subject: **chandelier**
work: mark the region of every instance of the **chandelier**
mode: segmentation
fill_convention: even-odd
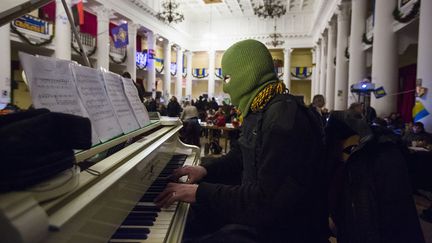
[[[263,17],[264,19],[269,18],[278,18],[282,16],[286,13],[286,9],[285,5],[282,4],[282,1],[276,0],[278,1],[268,0],[264,0],[264,4],[256,6],[253,4],[254,13],[259,17]]]
[[[275,47],[281,45],[283,45],[285,41],[283,40],[278,40],[283,37],[282,34],[278,33],[276,30],[276,24],[274,27],[274,33],[270,34],[269,37],[271,40],[265,43],[267,44],[267,45]]]
[[[171,24],[172,22],[177,23],[182,22],[184,19],[184,15],[181,13],[177,12],[178,6],[179,8],[179,3],[170,0],[163,3],[162,2],[163,11],[157,13],[156,17],[160,20],[168,24]]]

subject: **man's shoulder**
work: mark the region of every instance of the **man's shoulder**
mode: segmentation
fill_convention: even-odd
[[[283,95],[279,95],[275,97],[269,103],[264,110],[264,114],[263,115],[264,121],[263,125],[267,128],[272,127],[278,127],[286,129],[290,129],[294,127],[295,122],[297,113],[299,108],[299,104],[296,101],[294,97],[290,95],[285,94]]]

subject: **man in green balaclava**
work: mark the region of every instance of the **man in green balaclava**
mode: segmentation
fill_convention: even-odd
[[[241,135],[236,146],[232,147],[228,154],[218,158],[204,159],[202,165],[184,167],[175,171],[172,178],[176,179],[184,175],[188,176],[188,184],[170,183],[154,202],[161,207],[166,207],[177,201],[192,203],[192,212],[185,236],[191,242],[275,242],[318,243],[327,242],[327,220],[326,195],[324,176],[325,167],[322,162],[322,130],[314,116],[293,96],[287,94],[285,87],[277,78],[270,53],[263,43],[253,40],[245,40],[237,43],[226,50],[222,59],[222,71],[224,78],[223,90],[229,94],[234,105],[238,106],[244,119],[241,128]]]

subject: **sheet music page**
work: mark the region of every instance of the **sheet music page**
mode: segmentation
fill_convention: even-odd
[[[122,129],[125,134],[140,128],[139,125],[130,107],[124,92],[123,87],[121,76],[117,74],[109,72],[103,72],[103,78],[105,85],[106,90],[119,122]]]
[[[89,115],[92,125],[95,129],[101,141],[104,142],[109,140],[123,133],[108,97],[103,84],[101,72],[95,69],[83,66],[79,66],[75,65],[72,69],[75,76],[75,83],[82,102]]]
[[[53,112],[57,112],[71,114],[84,117],[89,117],[80,99],[74,83],[74,78],[70,66],[71,65],[75,65],[70,61],[47,57],[36,57],[32,55],[20,52],[19,55],[20,61],[24,69],[32,98],[32,103],[34,108],[46,108]],[[96,144],[100,141],[92,126],[92,143]]]
[[[150,123],[150,120],[149,115],[144,105],[141,101],[139,97],[138,91],[132,79],[124,78],[122,76],[123,85],[126,96],[133,111],[137,119],[140,126],[140,127],[144,127]]]

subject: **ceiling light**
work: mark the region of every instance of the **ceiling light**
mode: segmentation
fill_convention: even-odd
[[[179,4],[174,1],[169,0],[162,3],[162,5],[163,11],[157,13],[156,17],[160,20],[168,24],[182,22],[184,19],[184,15],[181,13],[177,12],[178,6],[179,8]]]
[[[286,42],[283,40],[278,40],[283,37],[282,34],[278,33],[276,30],[276,24],[274,27],[274,33],[270,34],[269,37],[271,40],[265,43],[268,45],[274,47],[282,45]]]
[[[264,4],[262,5],[255,6],[255,4],[253,4],[254,13],[259,17],[266,18],[278,18],[282,16],[286,13],[286,8],[282,1],[264,0]]]

